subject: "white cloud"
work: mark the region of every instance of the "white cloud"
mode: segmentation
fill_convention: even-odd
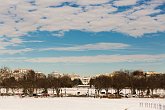
[[[17,38],[12,38],[10,41],[11,43],[16,44],[21,44],[23,41],[21,39]]]
[[[15,57],[9,57],[11,58],[7,57],[9,58],[0,58],[0,61],[3,62],[11,62],[9,63],[14,62],[21,62],[27,59],[26,57],[17,57],[19,58]]]
[[[41,63],[39,62],[46,63],[59,63],[57,62],[68,63],[66,62],[71,63],[105,63],[122,62],[154,62],[159,61],[165,59],[165,54],[151,55],[139,54],[141,55],[106,55],[90,56],[78,56],[62,57],[51,57],[35,58],[24,60],[27,62],[32,62]]]
[[[97,4],[101,4],[106,3],[112,0],[76,0],[76,2],[80,5],[90,5],[95,4],[93,5]]]
[[[165,13],[154,17],[148,15],[160,12],[160,9],[154,9],[158,6],[162,5],[165,2],[162,0],[151,0],[146,3],[139,6],[132,6],[134,7],[123,12],[119,12],[115,13],[118,9],[112,5],[120,6],[135,5],[138,0],[119,0],[115,1],[111,4],[107,3],[112,0],[55,0],[35,0],[35,4],[31,4],[28,0],[23,1],[23,0],[12,1],[10,0],[5,0],[0,6],[0,36],[15,37],[23,36],[30,32],[35,31],[39,29],[42,31],[50,31],[81,30],[97,32],[106,31],[112,31],[125,33],[135,37],[143,35],[147,33],[165,32],[165,20],[163,20]],[[57,6],[64,2],[69,2],[72,4],[76,4],[80,6],[78,7],[69,6],[55,7],[50,6]],[[97,6],[95,4],[101,4]]]
[[[15,54],[19,54],[29,52],[34,50],[29,48],[19,49],[11,49],[12,47],[16,47],[15,48],[20,46],[22,44],[27,42],[28,43],[40,43],[44,41],[35,40],[25,41],[22,40],[22,39],[14,37],[9,39],[4,37],[0,38],[0,55],[3,54],[11,54],[11,55]]]
[[[114,2],[113,2],[115,6],[122,6],[135,5],[138,0],[118,0]]]
[[[27,48],[23,49],[15,49],[17,50],[11,49],[13,50],[9,49],[0,49],[0,55],[3,54],[10,54],[11,55],[16,54],[20,54],[33,51],[34,50],[30,48]]]
[[[96,43],[94,44],[90,44],[80,45],[69,47],[61,47],[51,48],[41,49],[41,51],[49,50],[64,51],[80,51],[95,50],[107,50],[120,49],[124,49],[129,47],[129,45],[128,44],[118,43]]]
[[[59,37],[63,37],[66,31],[61,31],[54,33],[53,36]]]
[[[8,39],[4,37],[3,37],[1,38],[0,39],[0,49],[5,49],[10,46],[16,46],[22,43],[23,41],[21,39],[17,38],[12,38]]]
[[[45,41],[36,40],[32,40],[30,41],[22,41],[22,42],[35,43],[40,43]]]
[[[4,49],[5,47],[11,45],[7,42],[6,42],[4,38],[1,38],[0,41],[0,49]]]
[[[12,47],[17,47],[18,46],[24,42],[27,42],[22,40],[22,39],[14,37],[13,38],[11,37],[12,38],[0,37],[0,55],[5,54],[5,55],[10,54],[11,55],[16,54],[20,54],[32,51],[34,50],[29,48],[19,49],[8,49]]]

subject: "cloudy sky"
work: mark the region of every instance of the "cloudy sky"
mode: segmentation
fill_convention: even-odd
[[[162,72],[165,72],[165,0],[5,0],[0,5],[0,66],[7,66],[12,69],[23,68],[29,68],[46,73],[49,73],[53,71],[57,71],[65,73],[78,73],[82,75],[96,74],[99,73],[111,72],[115,70],[125,69],[129,69],[133,70],[138,69]]]

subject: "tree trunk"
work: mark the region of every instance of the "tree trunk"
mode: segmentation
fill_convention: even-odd
[[[97,93],[98,91],[98,98],[100,95],[100,90],[98,88]]]
[[[117,89],[117,96],[119,96],[120,89]]]
[[[153,95],[153,93],[154,89],[151,89],[151,95]]]
[[[8,94],[9,88],[6,88],[6,94]]]
[[[66,92],[66,88],[65,90],[65,98],[67,94]]]
[[[15,95],[15,89],[13,87],[12,90],[13,95]]]
[[[54,94],[54,87],[53,89],[53,96]]]
[[[132,90],[132,94],[136,94],[136,91],[134,87]]]
[[[108,88],[104,90],[106,90],[106,96],[108,96]]]
[[[60,89],[58,88],[56,88],[57,97],[61,96],[60,95]]]
[[[147,88],[147,94],[145,95],[149,96],[150,94],[150,90],[151,89]]]
[[[35,88],[35,92],[37,95],[38,91],[38,88]]]

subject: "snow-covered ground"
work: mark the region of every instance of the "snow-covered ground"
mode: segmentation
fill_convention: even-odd
[[[28,98],[20,98],[16,96],[12,96],[8,97],[4,96],[6,97],[0,97],[0,110],[165,110],[165,99],[144,99],[134,98],[112,99],[108,99],[90,98],[75,98],[71,97],[55,98],[32,98],[34,97]]]

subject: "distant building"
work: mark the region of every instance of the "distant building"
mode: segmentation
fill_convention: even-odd
[[[76,79],[80,79],[80,76],[77,74],[72,74],[68,75],[71,79],[72,80]]]
[[[80,79],[84,85],[88,85],[90,81],[91,78],[89,77],[82,77],[84,78],[80,78]]]
[[[0,69],[0,74],[1,72],[0,76],[0,80],[4,80],[2,79],[13,77],[12,71],[10,69],[6,68],[2,69]]]
[[[56,71],[54,72],[53,72],[49,74],[48,73],[48,77],[53,77],[58,78],[63,76],[63,75]]]
[[[17,69],[13,71],[13,76],[16,80],[21,79],[29,72],[33,70],[31,69]]]
[[[36,71],[38,72],[35,72],[36,76],[36,78],[44,78],[42,79],[46,78],[46,75],[44,73],[40,72]]]
[[[14,73],[20,73],[24,74],[25,72],[25,74],[32,70],[33,69],[17,69],[12,72]]]
[[[62,74],[56,71],[54,72],[53,72],[50,74],[48,74],[48,77],[53,77],[58,78],[63,76],[67,76],[71,78],[71,80],[78,79],[80,79],[83,84],[84,85],[88,85],[90,81],[90,77],[81,77],[77,74]]]
[[[148,71],[147,73],[146,71],[146,76],[156,75],[160,75],[160,73],[152,71]]]

